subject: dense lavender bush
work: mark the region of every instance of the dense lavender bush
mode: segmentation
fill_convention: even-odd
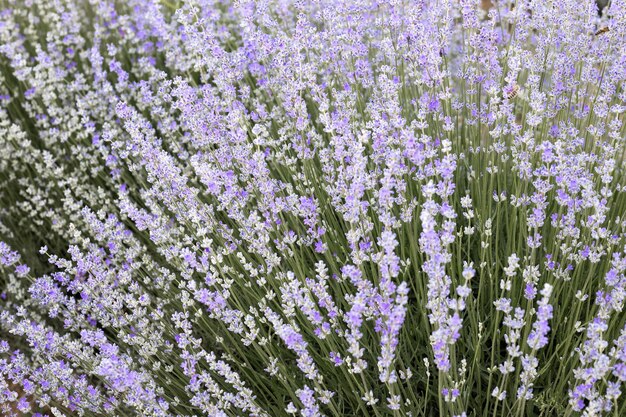
[[[142,0],[1,0],[0,23],[0,411],[3,416],[378,416],[626,416],[626,313],[626,188],[625,157],[626,0],[613,0],[600,13],[593,0],[505,0],[481,5],[477,0],[418,1]]]

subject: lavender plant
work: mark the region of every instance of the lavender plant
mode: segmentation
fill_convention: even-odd
[[[259,0],[0,0],[0,413],[4,416],[248,416],[253,417],[390,416],[626,416],[623,388],[626,381],[626,125],[626,1],[613,0],[600,11],[593,0],[503,0],[481,5],[477,0],[301,1]]]

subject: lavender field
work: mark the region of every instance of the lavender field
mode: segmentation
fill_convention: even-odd
[[[8,417],[143,417],[425,417],[626,416],[626,178],[626,0],[613,0],[600,9],[594,0],[291,0],[0,0],[0,415]]]

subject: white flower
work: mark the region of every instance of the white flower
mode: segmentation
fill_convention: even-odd
[[[366,405],[370,406],[374,406],[379,400],[376,398],[375,398],[373,393],[370,389],[362,398],[362,400],[365,401]]]

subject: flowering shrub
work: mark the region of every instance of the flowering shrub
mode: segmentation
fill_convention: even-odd
[[[0,411],[3,416],[395,416],[626,416],[623,390],[626,377],[626,189],[625,157],[626,0],[614,0],[600,14],[594,0],[499,1],[482,9],[477,1],[349,1],[3,0],[0,13]]]

